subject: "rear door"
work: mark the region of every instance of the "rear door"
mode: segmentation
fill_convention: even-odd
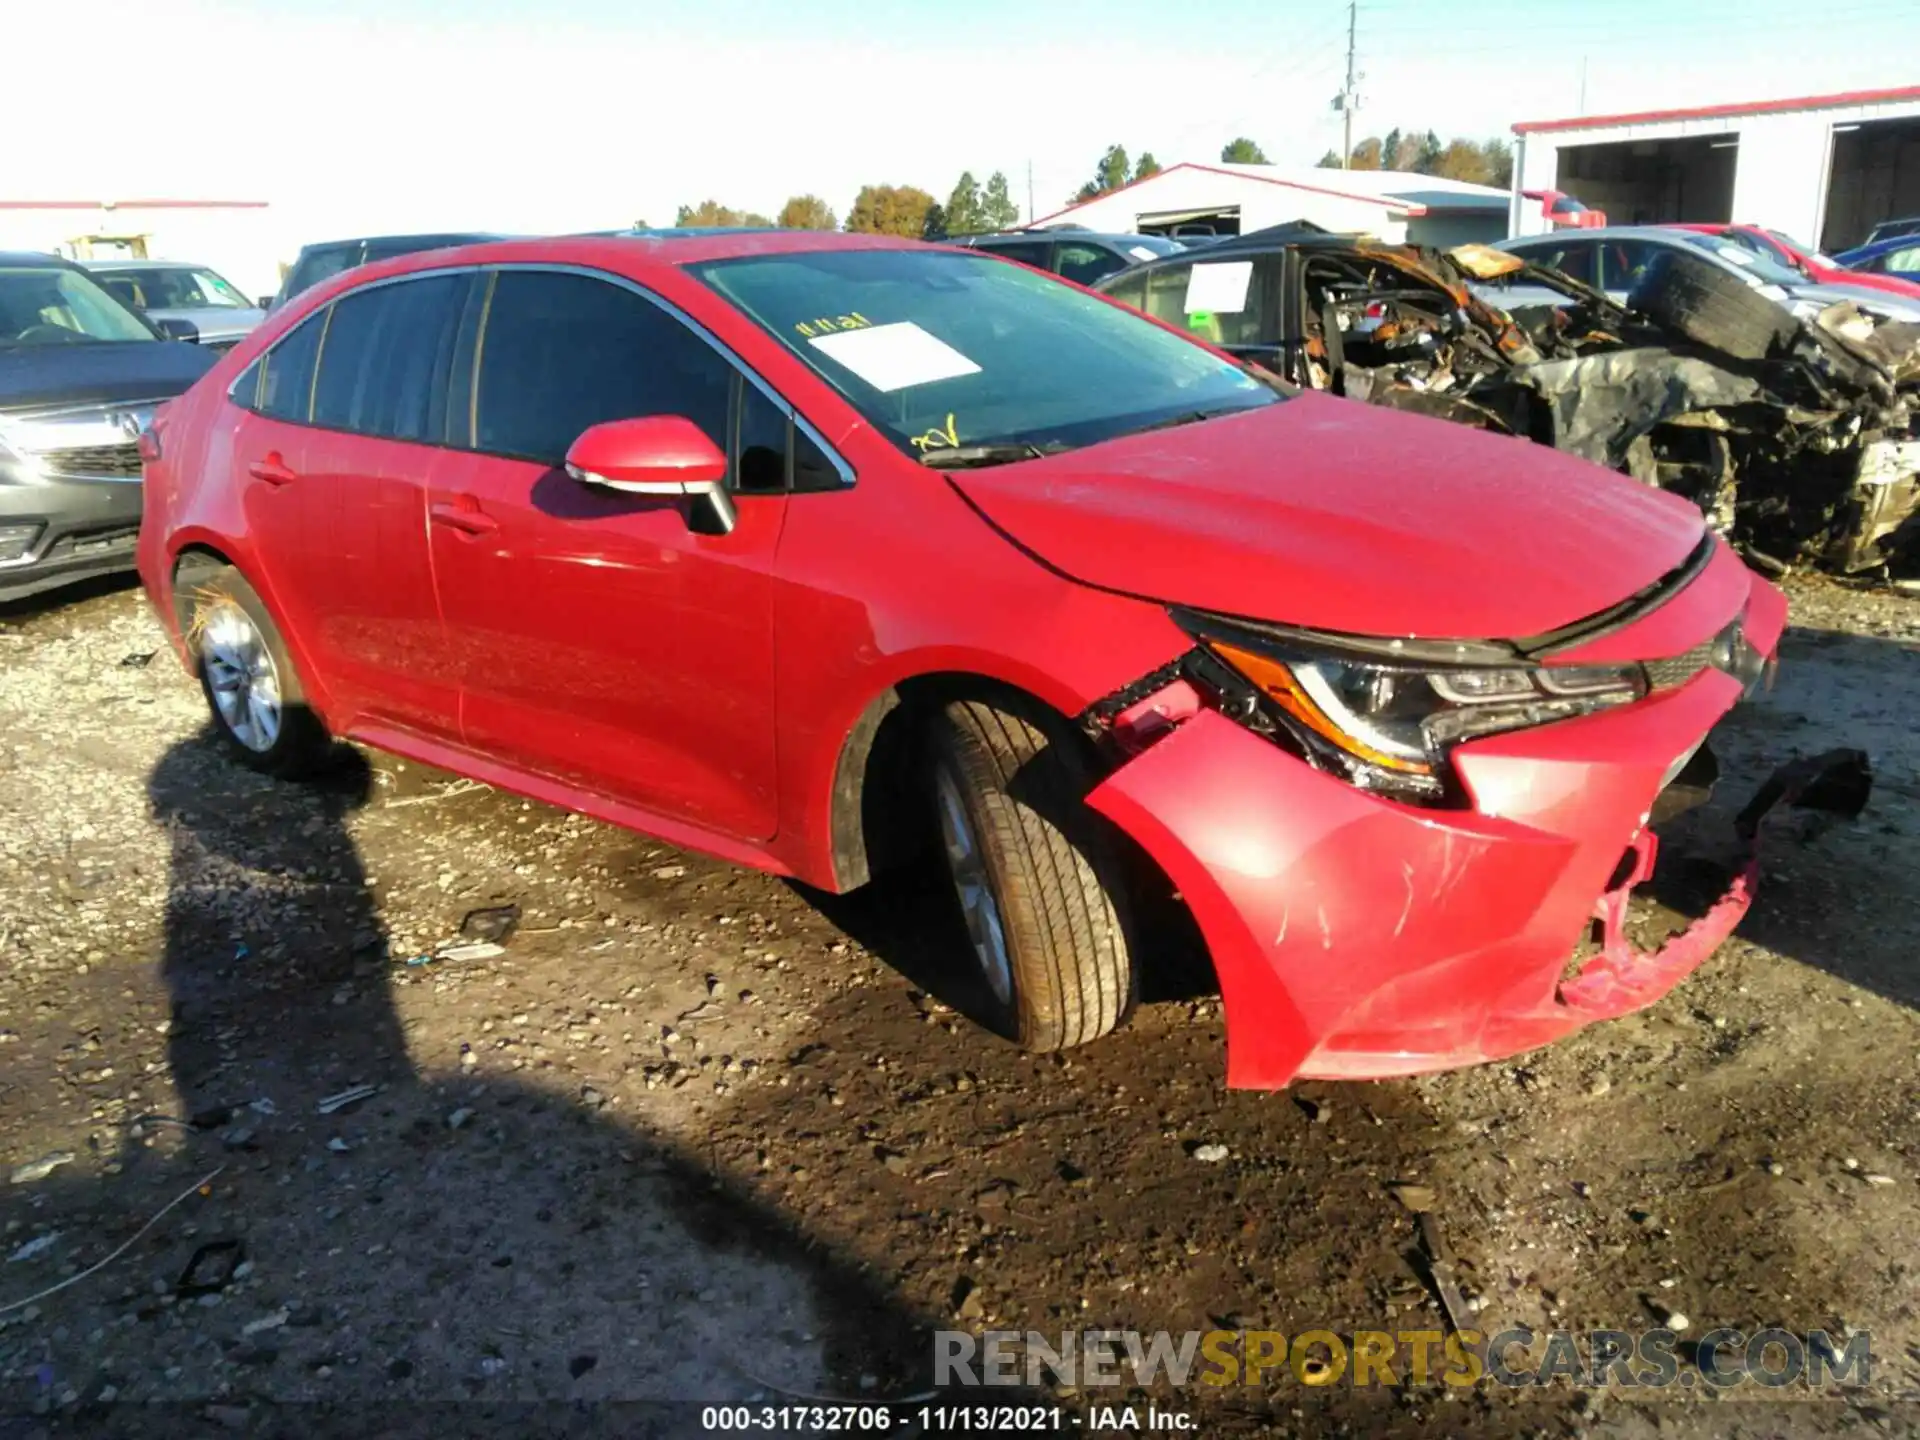
[[[334,699],[336,727],[385,722],[450,740],[457,735],[458,685],[450,670],[433,587],[426,536],[426,487],[442,457],[456,325],[470,274],[441,272],[403,278],[348,292],[285,336],[266,356],[254,413],[238,430],[234,461],[266,588]]]
[[[787,414],[692,324],[630,282],[574,271],[508,267],[493,274],[475,350],[470,452],[438,475],[432,498],[431,543],[442,611],[463,678],[463,730],[468,747],[521,769],[738,837],[763,840],[775,829],[773,561],[788,502]],[[687,417],[729,455],[738,522],[728,535],[694,533],[686,499],[618,494],[578,482],[563,469],[565,452],[584,430],[602,421],[652,415]]]

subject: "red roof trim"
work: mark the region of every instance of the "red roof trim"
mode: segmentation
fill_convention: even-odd
[[[1252,180],[1293,190],[1323,195],[1400,210],[1409,216],[1421,216],[1428,213],[1428,207],[1417,203],[1400,202],[1388,197],[1357,194],[1264,176],[1248,175],[1241,172],[1193,162],[1180,162],[1146,177],[1131,181],[1089,201],[1079,202],[1027,223],[1036,226],[1069,214],[1087,205],[1106,199],[1175,171],[1190,170],[1222,175],[1235,179]]]
[[[1892,102],[1920,100],[1920,86],[1905,86],[1816,96],[1679,109],[1659,110],[1514,123],[1511,130],[1516,134],[1600,128],[1678,120],[1733,117]]]
[[[0,210],[209,209],[268,209],[269,202],[263,201],[143,199],[129,199],[112,201],[54,200],[43,201],[23,200],[0,200]]]

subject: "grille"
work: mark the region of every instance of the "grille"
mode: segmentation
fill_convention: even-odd
[[[43,452],[36,457],[41,467],[48,474],[84,477],[137,478],[141,475],[141,463],[136,442],[122,444],[85,447]]]
[[[1650,688],[1655,691],[1677,688],[1709,665],[1715,648],[1716,639],[1709,639],[1693,647],[1680,656],[1643,662]]]

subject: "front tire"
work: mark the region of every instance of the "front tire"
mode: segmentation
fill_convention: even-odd
[[[1024,705],[963,699],[949,704],[935,717],[931,749],[932,788],[942,844],[976,958],[991,996],[999,1030],[1027,1050],[1054,1051],[1088,1043],[1116,1027],[1137,997],[1137,976],[1122,920],[1118,866],[1100,817],[1084,804],[1092,774],[1076,738],[1054,719]]]
[[[216,730],[229,753],[251,768],[283,779],[303,776],[322,769],[332,749],[331,737],[305,701],[304,691],[276,626],[256,591],[235,568],[222,565],[184,570],[176,583],[184,590],[185,635]]]

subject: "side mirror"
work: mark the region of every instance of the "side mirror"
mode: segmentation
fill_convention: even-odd
[[[270,295],[258,297],[257,302],[257,307],[264,312],[272,310],[276,296]]]
[[[154,319],[154,324],[167,339],[197,344],[200,338],[197,326],[192,322],[182,318],[170,317]]]
[[[678,416],[657,416],[605,422],[587,429],[571,446],[566,457],[566,469],[573,478],[590,487],[628,494],[669,497],[691,497],[695,502],[689,515],[689,527],[703,533],[729,534],[736,523],[736,510],[725,486],[727,458],[711,439],[689,420]]]

